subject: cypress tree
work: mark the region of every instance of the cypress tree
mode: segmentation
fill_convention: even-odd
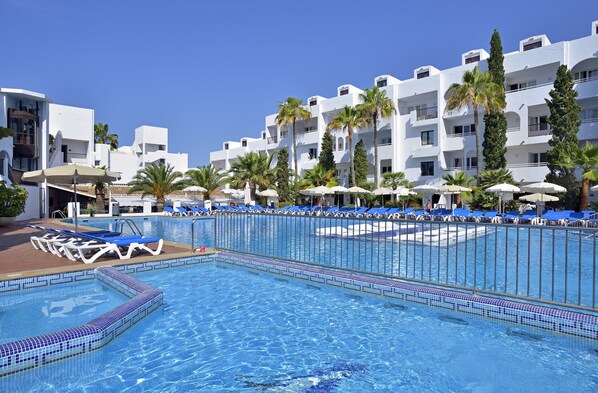
[[[326,130],[323,136],[321,146],[321,152],[319,158],[319,164],[324,168],[325,172],[332,170],[336,170],[333,149],[334,145],[334,141],[332,136],[329,130]]]
[[[551,98],[546,100],[550,113],[547,122],[552,131],[552,136],[548,143],[552,147],[547,152],[547,157],[549,172],[546,177],[546,181],[558,184],[564,187],[568,190],[563,201],[565,207],[571,209],[576,207],[579,191],[574,170],[558,164],[567,161],[568,157],[579,148],[579,142],[577,134],[581,123],[580,117],[581,107],[576,100],[578,94],[574,89],[573,77],[566,65],[559,65],[553,89],[549,93]]]
[[[484,168],[491,170],[506,168],[506,147],[507,137],[506,133],[507,125],[506,116],[503,110],[499,110],[484,114],[484,121],[485,129],[484,133],[483,150]],[[490,43],[490,56],[488,60],[488,70],[492,77],[492,81],[500,86],[505,86],[505,82],[502,47],[501,38],[499,33],[495,28]],[[502,99],[505,100],[505,94],[503,93]]]
[[[281,149],[278,153],[276,168],[276,184],[280,202],[292,202],[292,197],[291,193],[290,184],[291,171],[289,168],[289,157],[287,149]]]
[[[363,140],[361,140],[355,145],[354,154],[354,162],[356,182],[358,186],[366,182],[367,178],[368,168],[369,164],[367,158],[367,154]]]

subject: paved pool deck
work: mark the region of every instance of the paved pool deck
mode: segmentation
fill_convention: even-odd
[[[111,257],[101,258],[91,265],[73,261],[34,249],[30,242],[30,236],[40,232],[25,225],[32,224],[60,229],[73,229],[73,225],[64,223],[58,220],[41,219],[15,222],[8,226],[0,228],[0,281],[5,280],[72,271],[92,269],[102,266],[112,266],[185,257],[198,254],[191,254],[190,245],[165,241],[160,255],[141,254],[127,260],[122,260]],[[208,249],[200,255],[216,253],[214,249]],[[95,229],[80,226],[81,230]]]

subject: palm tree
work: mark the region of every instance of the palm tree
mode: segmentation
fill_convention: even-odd
[[[229,177],[227,180],[233,188],[242,189],[249,184],[252,199],[255,199],[256,193],[256,188],[267,189],[274,183],[277,169],[270,168],[274,155],[269,155],[263,152],[256,153],[250,152],[242,156],[237,157],[238,161],[232,164],[229,172]]]
[[[108,190],[108,186],[112,183],[103,181],[99,179],[92,183],[96,197],[96,208],[98,212],[105,212],[106,208],[106,193]],[[107,166],[102,166],[101,169],[107,169]]]
[[[446,112],[458,108],[472,106],[476,131],[476,154],[478,162],[477,169],[477,177],[479,182],[480,169],[482,161],[481,158],[481,141],[479,127],[479,112],[481,108],[486,113],[492,111],[498,111],[504,109],[506,105],[504,98],[504,87],[493,82],[492,75],[488,72],[480,74],[477,66],[471,71],[466,71],[463,76],[462,84],[455,83],[450,86],[447,92],[448,97],[447,99]]]
[[[408,187],[410,182],[406,178],[404,172],[386,172],[382,174],[383,179],[381,184],[383,187],[387,187],[394,190],[400,186]]]
[[[324,167],[320,164],[316,164],[313,169],[304,171],[304,175],[299,184],[300,189],[306,189],[306,188],[322,186],[331,187],[337,185],[337,181],[335,177],[335,172],[333,169],[326,171]]]
[[[375,180],[374,180],[376,187],[379,183],[379,171],[378,148],[378,139],[377,135],[378,129],[378,120],[381,118],[387,118],[397,111],[392,100],[386,96],[386,91],[379,89],[376,85],[372,88],[368,88],[358,96],[362,102],[357,107],[372,124],[374,132],[374,150],[375,172]]]
[[[279,126],[286,125],[292,125],[292,135],[291,135],[293,147],[293,151],[294,167],[295,173],[299,174],[297,160],[296,136],[295,129],[296,121],[301,120],[306,120],[311,118],[311,112],[303,107],[302,100],[294,97],[288,97],[286,101],[278,105],[279,112],[276,118],[276,120]]]
[[[446,184],[451,185],[456,185],[464,187],[469,187],[476,178],[469,176],[466,172],[462,171],[458,171],[453,174],[449,173],[442,174],[442,179],[445,180]],[[461,206],[461,194],[456,194],[455,202],[457,206]]]
[[[365,126],[368,122],[359,111],[354,108],[347,106],[345,106],[343,110],[337,113],[337,117],[326,126],[328,130],[336,129],[347,130],[348,134],[348,139],[351,176],[352,176],[352,184],[356,185],[355,171],[353,157],[353,133],[354,129]]]
[[[558,164],[569,169],[580,168],[582,172],[581,179],[581,188],[579,204],[579,211],[583,211],[588,209],[588,201],[590,181],[598,181],[598,145],[593,145],[588,142],[587,141],[585,146],[572,152],[571,155],[566,157],[565,162],[560,163]]]
[[[174,167],[170,164],[166,165],[162,163],[152,163],[137,172],[132,181],[127,184],[131,187],[127,193],[140,192],[142,198],[148,195],[156,196],[157,208],[159,212],[163,211],[165,200],[165,196],[175,191],[182,190],[186,185],[184,181],[179,181],[183,176],[179,171],[174,171]]]
[[[512,172],[505,168],[498,168],[500,169],[489,170],[485,170],[480,173],[479,177],[478,182],[483,190],[494,185],[505,183],[515,185],[515,181],[513,177]]]
[[[213,192],[224,183],[226,177],[224,173],[211,164],[204,166],[199,166],[186,172],[187,179],[186,184],[190,186],[197,186],[202,187],[207,190],[203,194],[204,200],[208,200]]]
[[[111,149],[114,150],[118,148],[118,134],[109,134],[108,131],[109,127],[108,124],[99,123],[94,125],[94,139],[96,144],[109,144]]]
[[[0,139],[7,137],[15,137],[16,135],[16,133],[12,130],[8,128],[4,127],[0,127]]]

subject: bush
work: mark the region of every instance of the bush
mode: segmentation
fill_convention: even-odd
[[[12,187],[8,187],[5,181],[0,181],[0,217],[15,217],[21,214],[25,211],[25,206],[28,193],[26,190],[16,185]]]

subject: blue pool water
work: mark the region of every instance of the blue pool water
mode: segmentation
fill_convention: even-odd
[[[164,290],[166,304],[123,334],[100,351],[0,380],[0,390],[41,392],[48,391],[74,392],[85,391],[119,392],[124,391],[171,392],[282,392],[519,392],[539,391],[562,392],[598,392],[598,345],[496,323],[421,307],[314,285],[222,264],[210,264],[138,274],[138,278]]]
[[[0,294],[0,344],[54,332],[78,326],[90,321],[129,299],[124,295],[95,281],[72,284],[64,284],[8,293]]]
[[[472,224],[418,223],[402,221],[369,221],[346,219],[246,214],[232,214],[196,222],[196,244],[212,246],[217,231],[216,244],[220,248],[398,277],[434,282],[479,290],[527,297],[594,308],[598,307],[598,271],[596,245],[598,231],[567,229],[561,227],[543,228],[528,226],[500,225],[476,226]],[[134,219],[145,233],[184,243],[191,243],[191,218],[152,217],[145,219]],[[344,232],[353,225],[382,225],[381,234],[364,232],[350,233]],[[83,224],[101,228],[114,229],[114,219],[94,219]]]

